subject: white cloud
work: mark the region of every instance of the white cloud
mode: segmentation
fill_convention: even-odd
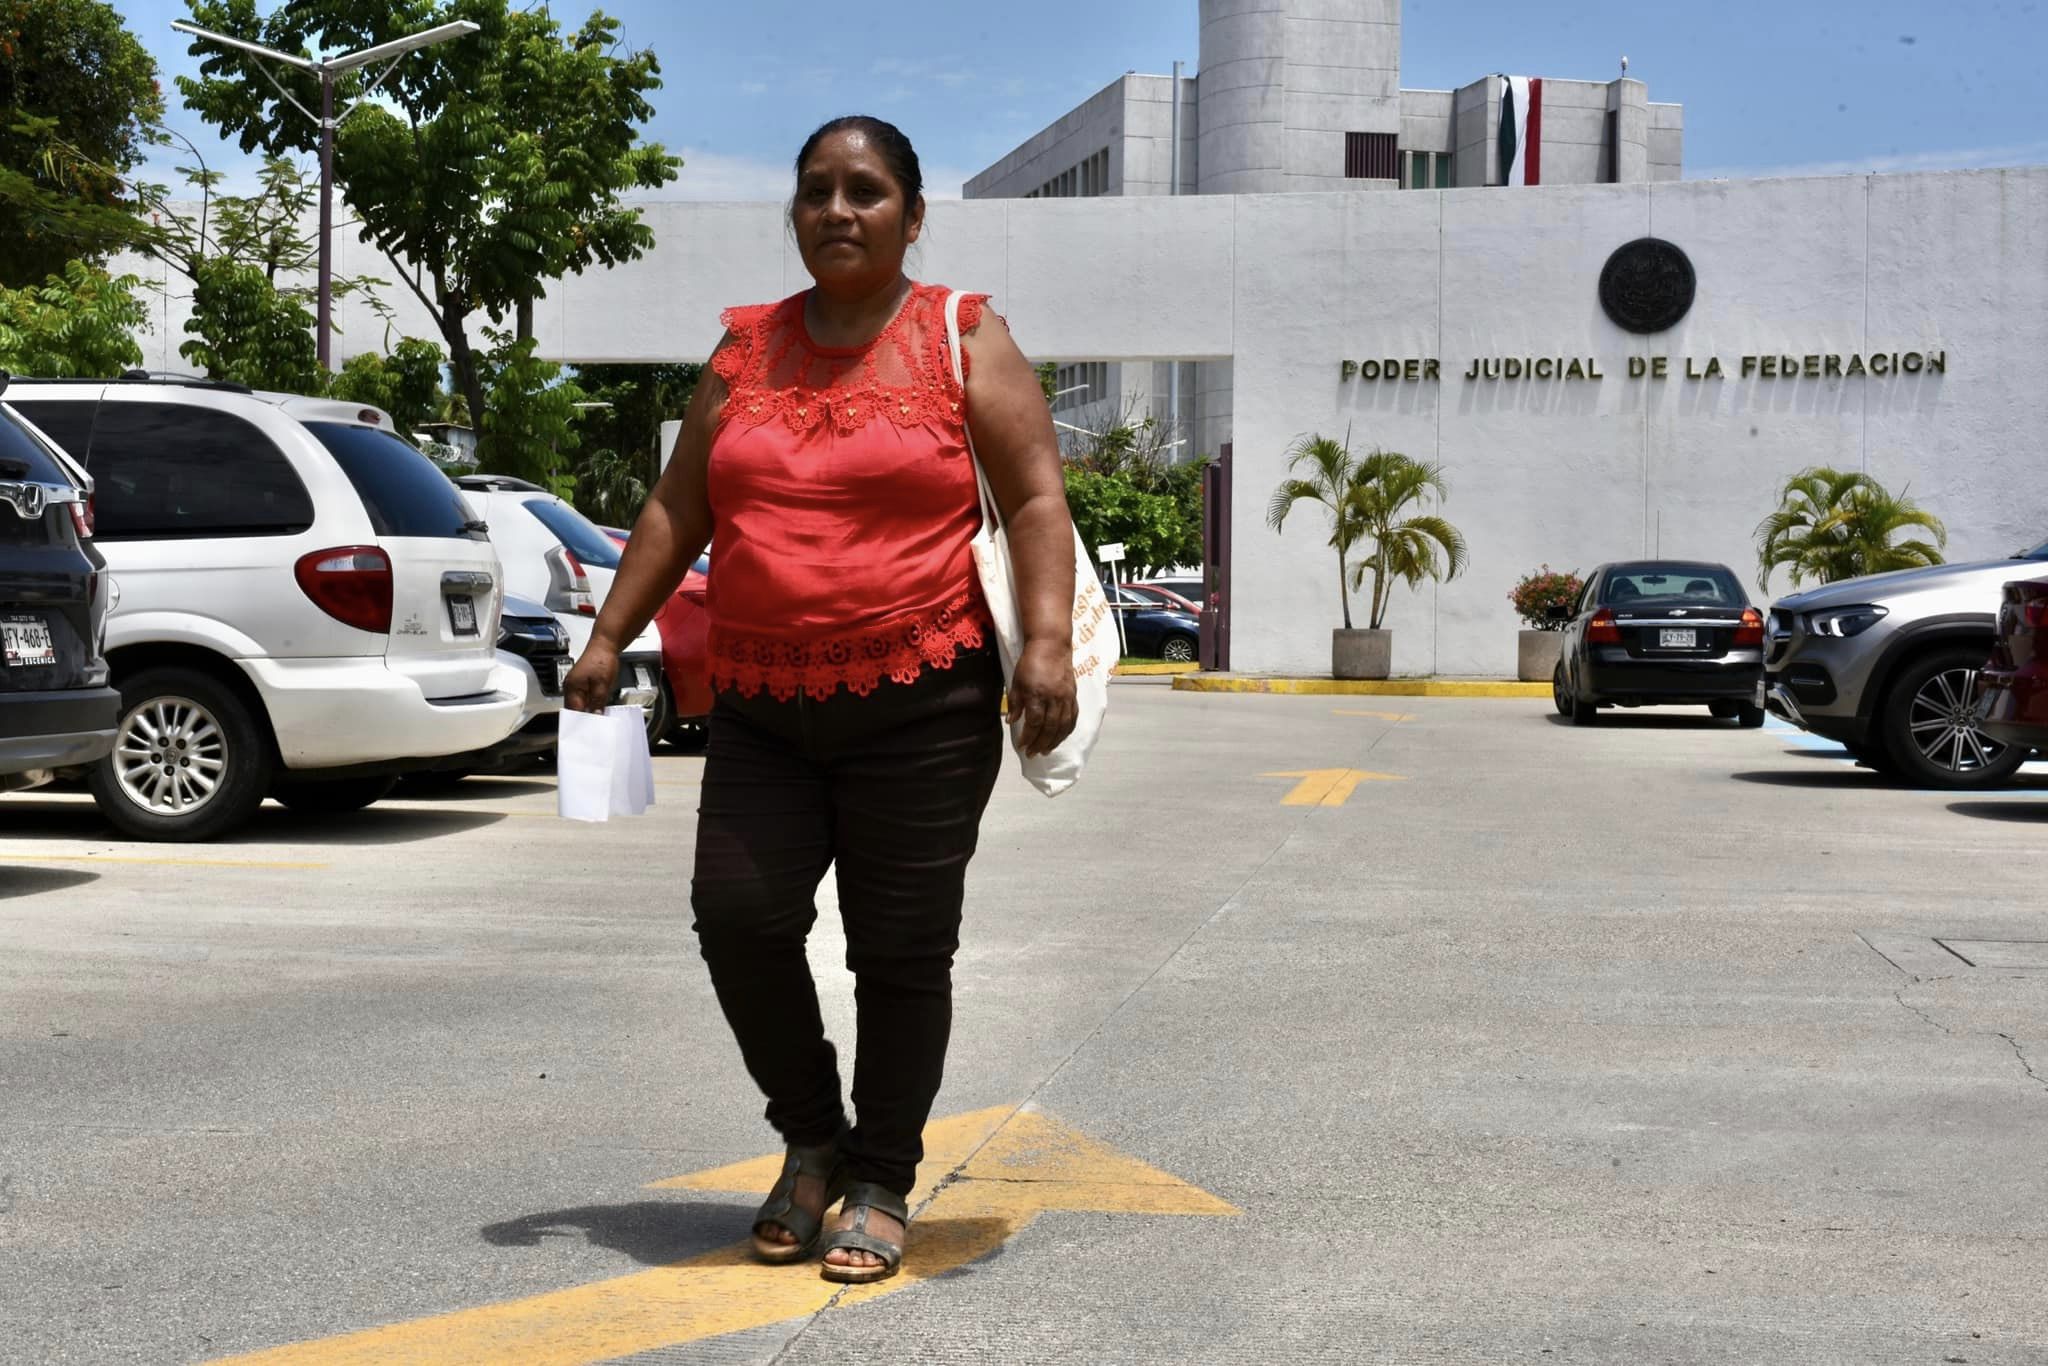
[[[1859,158],[1789,164],[1710,168],[1686,171],[1686,179],[1731,179],[1811,177],[1967,169],[2038,164],[2048,160],[2048,141],[1998,146],[1947,149],[1912,153],[1892,153]]]
[[[741,82],[739,87],[742,93],[755,96],[766,94],[771,88],[768,83],[750,80]]]
[[[794,177],[789,162],[760,160],[686,148],[681,151],[685,163],[676,181],[646,199],[732,202],[785,202],[792,192]],[[927,199],[960,199],[962,184],[974,171],[943,165],[924,166]]]

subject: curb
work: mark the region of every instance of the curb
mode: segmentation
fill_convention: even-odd
[[[1220,694],[1260,694],[1450,698],[1551,698],[1551,684],[1502,680],[1443,679],[1423,678],[1380,680],[1358,680],[1305,677],[1280,677],[1213,674],[1177,677],[1172,686],[1178,691]]]
[[[1201,665],[1193,663],[1175,663],[1162,662],[1142,664],[1120,664],[1112,667],[1112,676],[1140,677],[1151,676],[1175,676],[1192,674],[1199,671]]]

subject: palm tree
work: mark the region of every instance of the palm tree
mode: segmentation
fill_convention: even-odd
[[[1370,629],[1381,629],[1396,578],[1415,588],[1425,578],[1448,580],[1462,571],[1467,563],[1467,545],[1461,533],[1444,518],[1428,512],[1403,515],[1432,496],[1440,503],[1449,493],[1439,465],[1426,464],[1400,453],[1375,449],[1356,469],[1347,498],[1347,514],[1355,543],[1370,542],[1373,550],[1353,570],[1353,587],[1362,587],[1368,571],[1372,577]]]
[[[1944,563],[1946,532],[1942,522],[1903,494],[1893,495],[1868,474],[1818,466],[1799,471],[1782,487],[1779,509],[1759,523],[1755,533],[1759,552],[1759,586],[1767,592],[1771,573],[1780,565],[1786,566],[1795,589],[1808,578],[1824,583],[1876,573]],[[1929,532],[1933,539],[1892,540],[1899,532],[1916,527]]]
[[[1289,476],[1276,488],[1269,503],[1266,522],[1278,533],[1295,504],[1306,501],[1321,504],[1329,515],[1331,530],[1329,544],[1337,553],[1344,630],[1353,629],[1348,596],[1352,585],[1347,556],[1358,535],[1349,507],[1352,490],[1359,466],[1348,450],[1348,433],[1344,443],[1314,433],[1300,437],[1288,451]]]

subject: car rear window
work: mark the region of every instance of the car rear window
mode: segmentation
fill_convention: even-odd
[[[297,534],[310,527],[315,517],[311,498],[288,459],[256,425],[226,412],[176,404],[140,401],[101,403],[93,430],[87,468],[95,480],[96,538],[102,541]]]
[[[357,424],[315,421],[306,423],[307,429],[329,450],[361,498],[376,533],[381,536],[410,537],[485,538],[459,491],[424,454],[391,431]]]
[[[9,481],[25,481],[69,487],[72,481],[57,460],[30,434],[13,413],[0,407],[0,478]]]
[[[1621,567],[1609,572],[1602,594],[1602,604],[1619,606],[1633,603],[1695,605],[1736,609],[1748,604],[1745,594],[1730,572],[1716,566],[1642,565]]]
[[[570,507],[546,499],[532,498],[522,505],[586,566],[615,570],[620,565],[622,548],[596,525]]]

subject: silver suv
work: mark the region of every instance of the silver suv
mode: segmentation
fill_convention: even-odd
[[[1841,743],[1863,764],[1921,786],[1960,789],[2000,786],[2029,758],[2029,750],[2000,744],[1978,730],[1973,705],[1977,672],[1991,653],[2003,584],[2038,573],[2024,562],[2048,562],[2048,541],[2009,559],[1894,572],[1838,582],[1776,601],[1767,620],[1763,699],[1770,710],[1802,728]]]

